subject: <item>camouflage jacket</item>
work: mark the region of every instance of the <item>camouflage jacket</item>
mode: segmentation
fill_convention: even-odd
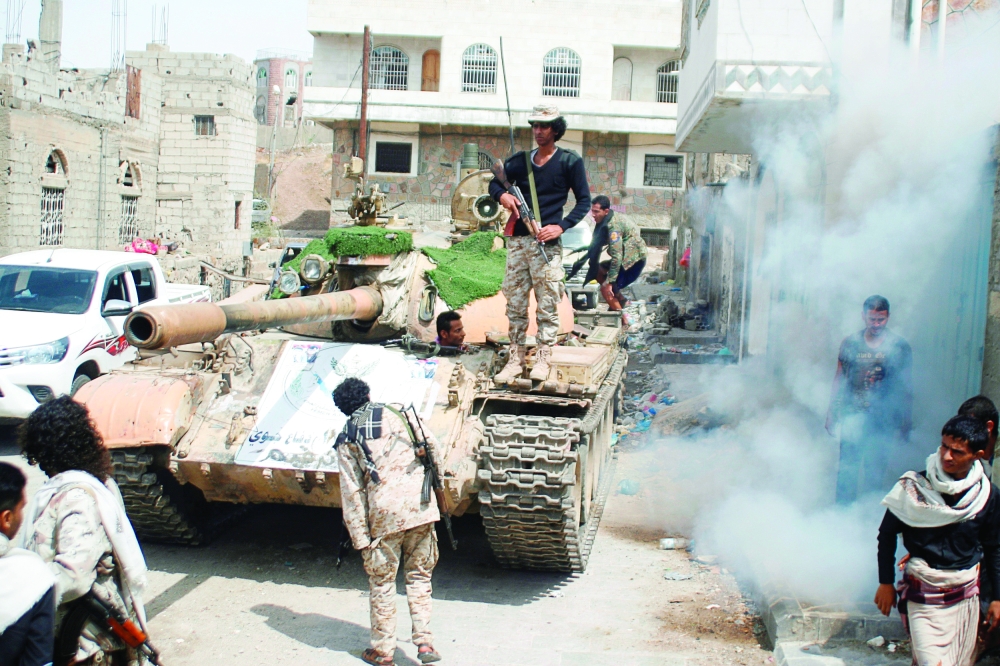
[[[382,408],[380,422],[371,416],[359,426],[364,436],[381,482],[374,483],[367,469],[367,460],[360,446],[348,439],[338,446],[341,497],[344,520],[356,549],[364,549],[377,539],[439,520],[440,516],[433,492],[428,503],[421,503],[421,494],[426,470],[417,457],[405,423],[388,409]],[[424,430],[440,470],[439,444],[428,428]],[[373,403],[372,407],[382,407]]]
[[[641,237],[640,230],[635,223],[625,219],[621,216],[614,216],[608,225],[608,253],[610,257],[610,264],[607,278],[609,283],[614,283],[617,279],[619,270],[630,268],[638,262],[645,259],[647,255],[646,246]]]
[[[94,498],[81,486],[70,486],[55,494],[34,523],[34,533],[26,536],[26,548],[38,554],[54,574],[58,608],[56,620],[58,626],[65,614],[66,604],[86,594],[93,588],[99,588],[101,595],[127,615],[134,616],[119,587],[118,572],[111,543],[106,533]],[[77,659],[81,662],[100,649],[97,638],[88,629],[81,635]]]

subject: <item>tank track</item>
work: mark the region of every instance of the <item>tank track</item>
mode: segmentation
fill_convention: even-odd
[[[483,487],[479,494],[483,522],[491,548],[501,565],[507,568],[571,572],[581,572],[585,570],[614,474],[616,455],[612,453],[598,483],[597,491],[588,510],[588,519],[586,525],[578,526],[576,471],[579,456],[575,445],[580,442],[580,419],[494,414],[487,418],[484,441],[480,448],[480,466],[479,477]]]
[[[190,518],[185,510],[180,484],[165,470],[157,470],[153,467],[154,457],[152,453],[144,449],[113,451],[111,455],[115,479],[121,491],[128,516],[139,538],[159,542],[196,546],[205,542],[203,529]]]

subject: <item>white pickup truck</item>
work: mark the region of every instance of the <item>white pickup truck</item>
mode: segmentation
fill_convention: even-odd
[[[57,249],[26,252],[0,258],[0,421],[24,419],[41,403],[63,394],[73,395],[83,384],[134,359],[137,351],[128,344],[123,332],[123,321],[132,310],[146,305],[206,301],[212,300],[209,287],[166,283],[156,258],[149,255],[112,251]]]

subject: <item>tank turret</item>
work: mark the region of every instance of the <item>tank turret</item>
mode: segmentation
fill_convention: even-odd
[[[140,349],[165,349],[191,343],[210,342],[222,335],[266,328],[342,320],[372,321],[381,314],[383,307],[382,295],[375,287],[363,286],[348,290],[295,298],[227,304],[197,303],[156,306],[133,312],[125,322],[125,332],[129,343]]]

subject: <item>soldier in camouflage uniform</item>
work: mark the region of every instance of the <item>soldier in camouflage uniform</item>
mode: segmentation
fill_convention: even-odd
[[[337,446],[344,520],[355,548],[361,551],[370,586],[371,647],[361,656],[365,662],[377,665],[392,665],[396,647],[396,575],[402,562],[412,626],[412,639],[422,663],[438,662],[441,657],[435,650],[429,625],[431,612],[431,576],[438,559],[438,544],[434,525],[441,517],[433,495],[427,504],[420,499],[426,470],[417,457],[407,424],[392,408],[371,402],[368,384],[359,379],[349,377],[334,390],[335,405],[350,418]],[[439,470],[437,442],[429,431],[425,431]]]
[[[582,158],[573,151],[557,148],[556,143],[565,133],[568,125],[555,106],[538,105],[528,117],[537,147],[536,151],[516,153],[504,163],[507,179],[521,190],[529,206],[537,208],[534,212],[540,228],[536,239],[546,244],[547,263],[523,221],[519,219],[517,199],[495,178],[490,185],[490,195],[512,213],[504,233],[508,238],[506,272],[502,290],[507,301],[510,346],[508,363],[493,379],[498,383],[506,383],[521,375],[525,364],[525,339],[528,322],[529,291],[535,292],[538,347],[530,379],[544,381],[549,374],[552,345],[556,342],[559,321],[558,305],[563,296],[562,248],[559,238],[564,231],[576,225],[590,209],[590,193]],[[577,202],[571,212],[563,219],[563,211],[571,189]],[[534,183],[535,197],[533,197],[528,168],[529,162]]]
[[[620,291],[634,282],[641,274],[646,264],[647,250],[639,229],[635,223],[615,215],[608,224],[608,248],[609,260],[602,262],[596,280],[602,285],[601,293],[611,310],[620,311],[627,301]]]
[[[58,629],[55,662],[72,659],[71,663],[103,663],[111,658],[110,653],[126,654],[129,664],[146,663],[146,658],[107,632],[94,632],[92,624],[71,628],[63,622],[74,608],[76,600],[89,593],[115,608],[146,631],[142,595],[146,582],[146,566],[140,547],[126,515],[121,495],[113,478],[110,456],[85,407],[65,395],[40,406],[27,420],[20,430],[20,445],[29,462],[38,465],[50,478],[35,494],[26,508],[18,543],[22,547],[38,554],[54,575],[57,604],[56,625]]]

